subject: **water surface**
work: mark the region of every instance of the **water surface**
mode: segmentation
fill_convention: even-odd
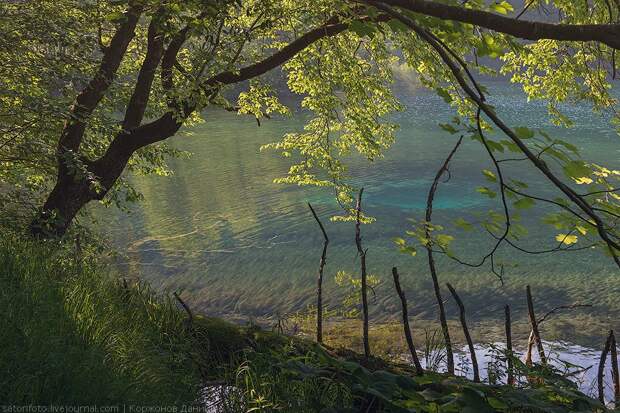
[[[207,111],[207,122],[172,140],[174,146],[194,153],[190,160],[172,160],[173,177],[131,177],[146,199],[132,208],[131,214],[105,212],[105,230],[124,254],[120,266],[164,291],[181,290],[188,300],[207,314],[232,317],[265,316],[294,312],[312,304],[322,237],[305,204],[310,201],[325,221],[330,240],[325,290],[328,304],[336,306],[342,293],[332,281],[337,270],[358,271],[353,223],[327,223],[327,218],[339,211],[330,191],[273,184],[273,179],[283,175],[290,164],[275,153],[258,151],[261,145],[278,140],[285,133],[302,129],[304,114],[263,121],[259,128],[254,119],[220,111]],[[410,300],[411,312],[420,317],[436,317],[424,256],[411,257],[398,253],[391,238],[404,235],[410,217],[422,219],[429,184],[457,138],[439,129],[436,124],[449,120],[454,114],[437,95],[422,89],[399,89],[407,110],[394,116],[401,126],[396,143],[383,158],[374,162],[353,161],[351,172],[358,184],[365,187],[365,208],[377,221],[363,228],[364,245],[368,248],[368,269],[383,280],[373,299],[371,312],[378,320],[397,316],[399,309],[391,283],[390,267],[398,266]],[[509,250],[500,250],[497,261],[506,264],[505,285],[501,285],[487,267],[467,268],[439,256],[440,280],[452,282],[461,293],[474,321],[492,321],[501,318],[503,305],[510,304],[516,319],[525,317],[524,287],[531,283],[540,313],[556,306],[578,302],[595,304],[592,308],[572,313],[564,322],[564,327],[548,333],[557,338],[580,336],[599,342],[611,326],[618,328],[620,285],[617,272],[608,258],[590,251],[531,256]],[[620,139],[605,119],[592,114],[586,105],[565,108],[578,126],[568,131],[555,128],[549,123],[544,102],[528,102],[518,88],[502,82],[491,82],[491,102],[510,125],[543,128],[575,144],[583,151],[584,157],[620,170]],[[451,164],[451,181],[441,184],[435,202],[435,222],[449,224],[459,216],[476,221],[478,212],[501,206],[474,191],[479,185],[488,185],[480,171],[493,168],[479,143],[467,139]],[[456,232],[455,250],[470,261],[477,261],[493,241],[482,232]],[[554,231],[537,223],[541,214],[550,211],[542,205],[525,222],[531,226],[531,234],[521,245],[538,249],[555,247]],[[531,192],[553,194],[543,176],[528,167],[509,168],[510,175],[531,183]],[[449,315],[455,316],[455,308],[448,302]]]

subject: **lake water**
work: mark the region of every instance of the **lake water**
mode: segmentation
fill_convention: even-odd
[[[566,342],[553,342],[542,340],[549,363],[557,372],[575,383],[582,392],[593,398],[598,398],[598,381],[597,376],[600,357],[600,351]],[[500,384],[506,382],[505,343],[497,342],[490,345],[475,345],[474,349],[478,363],[481,381],[489,383],[489,372],[494,377],[493,381]],[[456,349],[455,356],[455,374],[473,380],[473,373],[468,346]],[[434,352],[420,359],[423,368],[431,367],[436,371],[447,372],[443,353]],[[614,398],[610,366],[611,361],[608,357],[604,375],[604,382],[603,389],[606,403],[613,402]],[[525,361],[526,348],[518,348],[514,350],[514,355]],[[539,358],[536,349],[532,353],[534,362],[538,364]],[[516,382],[527,382],[526,377],[518,377]],[[407,355],[405,359],[411,359]]]
[[[326,224],[330,239],[325,287],[328,305],[336,306],[343,293],[332,280],[338,270],[358,272],[353,223],[330,223],[327,218],[340,212],[330,191],[273,184],[273,179],[285,174],[289,163],[273,152],[258,152],[261,145],[278,140],[285,133],[301,129],[305,115],[265,120],[259,128],[255,120],[222,111],[207,111],[207,122],[172,140],[173,146],[194,153],[190,160],[172,160],[172,177],[131,177],[146,199],[133,207],[129,214],[106,211],[100,221],[112,241],[122,252],[119,267],[165,291],[180,290],[190,303],[207,314],[234,318],[263,317],[297,311],[313,303],[316,275],[323,239],[305,204],[310,201]],[[377,221],[363,228],[364,246],[368,248],[368,270],[382,280],[371,303],[371,313],[377,321],[397,317],[399,308],[391,282],[391,266],[398,265],[413,315],[427,319],[436,317],[431,285],[423,253],[415,258],[398,253],[391,238],[404,235],[410,217],[422,220],[429,184],[457,138],[436,127],[454,114],[435,93],[401,84],[399,90],[407,110],[394,116],[400,127],[397,141],[384,158],[372,163],[353,159],[351,172],[358,184],[364,187],[364,207]],[[450,281],[459,290],[473,322],[502,323],[503,306],[510,303],[515,320],[526,319],[525,284],[532,285],[538,312],[577,302],[595,304],[592,308],[571,312],[546,332],[550,338],[601,343],[609,327],[620,330],[620,284],[618,271],[606,256],[588,251],[533,256],[502,249],[497,259],[507,265],[503,287],[486,267],[474,269],[464,267],[440,256],[438,262],[441,282]],[[509,125],[543,128],[577,145],[586,158],[620,170],[620,139],[606,120],[593,114],[585,105],[565,108],[576,121],[577,126],[569,131],[556,129],[548,122],[544,102],[527,102],[519,89],[502,82],[490,82],[491,102]],[[487,184],[480,170],[493,168],[479,143],[467,139],[451,164],[451,181],[440,185],[436,198],[434,222],[448,225],[460,216],[474,221],[478,213],[501,206],[476,192],[476,187]],[[551,210],[539,205],[525,221],[530,227],[530,235],[521,245],[539,250],[557,246],[553,229],[539,225],[540,215]],[[455,250],[469,261],[476,261],[493,242],[484,232],[456,232]],[[545,194],[553,193],[542,175],[523,166],[508,170],[512,176],[530,183],[530,192]],[[447,303],[450,317],[457,315],[452,302]]]

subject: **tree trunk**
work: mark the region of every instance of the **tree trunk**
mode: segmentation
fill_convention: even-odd
[[[51,238],[62,237],[66,232],[78,212],[89,202],[94,199],[92,191],[87,181],[83,180],[76,181],[73,177],[59,174],[57,182],[44,204],[40,212],[31,223],[30,228],[31,235],[41,238]]]
[[[120,177],[130,158],[138,147],[121,139],[115,139],[104,156],[93,162],[81,160],[86,167],[86,171],[80,172],[80,176],[75,176],[63,162],[59,162],[59,169],[57,181],[40,212],[31,223],[30,228],[31,234],[39,238],[58,238],[64,235],[80,210],[92,200],[101,200],[108,192]]]

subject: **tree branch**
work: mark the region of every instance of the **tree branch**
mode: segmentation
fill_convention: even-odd
[[[256,63],[237,70],[225,71],[213,76],[201,83],[202,87],[217,87],[237,83],[257,77],[285,63],[310,45],[324,38],[334,36],[348,29],[350,23],[331,23],[319,27],[308,32],[290,43],[270,56]],[[181,126],[183,120],[169,112],[158,119],[148,124],[143,125],[135,129],[129,137],[133,142],[134,150],[165,139],[176,133]],[[374,18],[374,20],[383,21],[388,20],[388,16],[382,15]],[[188,116],[195,109],[191,106],[189,112],[185,110],[182,116]],[[369,21],[369,17],[361,17],[359,21]],[[162,61],[162,67],[166,64]]]
[[[590,24],[586,25],[562,24],[529,21],[503,16],[485,11],[439,3],[434,1],[422,0],[383,0],[382,3],[413,12],[445,20],[449,20],[467,23],[523,39],[530,40],[550,39],[564,41],[597,41],[616,49],[620,49],[620,24]],[[374,5],[378,2],[370,0],[362,0],[365,4]]]
[[[124,15],[124,20],[115,33],[101,60],[100,67],[84,90],[78,94],[69,114],[69,118],[64,127],[59,142],[59,153],[69,150],[77,152],[82,140],[86,126],[85,119],[90,116],[101,100],[112,82],[129,45],[135,34],[135,29],[142,11],[141,6],[132,6]],[[60,167],[65,164],[61,160]]]
[[[150,93],[156,70],[162,57],[164,45],[164,36],[160,29],[162,12],[158,12],[152,19],[148,29],[147,52],[139,73],[133,93],[128,104],[122,126],[123,130],[130,130],[139,126],[142,121],[148,102]]]
[[[604,223],[592,207],[586,200],[558,178],[548,167],[545,162],[538,158],[530,149],[495,113],[476,93],[469,85],[465,79],[460,69],[443,47],[424,29],[417,25],[414,21],[391,8],[382,4],[372,2],[375,6],[391,15],[410,28],[433,48],[448,67],[463,90],[468,96],[487,116],[499,129],[515,143],[536,168],[540,171],[570,200],[593,220],[600,237],[606,243],[616,265],[620,268],[620,259],[616,251],[620,251],[620,244],[612,240],[605,227]]]

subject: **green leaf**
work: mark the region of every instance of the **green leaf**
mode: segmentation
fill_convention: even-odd
[[[530,208],[535,204],[535,200],[525,197],[520,199],[513,204],[515,208],[520,209],[526,209]]]
[[[583,161],[569,161],[563,168],[565,174],[570,178],[574,179],[578,183],[590,183],[592,181],[588,177],[591,175],[592,171]],[[587,182],[588,179],[590,182]]]
[[[480,45],[477,49],[479,56],[488,56],[492,58],[498,58],[504,54],[504,50],[502,45],[498,44],[493,36],[488,34],[483,34]]]
[[[497,195],[497,193],[487,187],[480,187],[475,190],[478,192],[489,197],[490,198],[495,198]]]
[[[446,88],[436,88],[435,90],[438,95],[447,103],[450,104],[453,100],[453,98]]]
[[[464,219],[463,218],[459,218],[453,223],[457,226],[466,231],[470,231],[474,229],[473,225]]]
[[[374,26],[366,23],[364,23],[358,20],[354,20],[349,26],[351,30],[361,37],[367,36],[372,38],[374,36],[375,28]]]
[[[574,244],[578,242],[578,238],[576,235],[572,235],[564,234],[560,233],[555,237],[556,241],[561,242],[561,243],[566,245],[570,245]]]
[[[398,238],[394,238],[393,240],[395,244],[400,246],[404,246],[406,245],[406,241],[402,238],[396,237]]]
[[[450,124],[439,124],[440,127],[444,130],[450,133],[450,134],[454,134],[458,132],[459,131]]]
[[[533,138],[535,136],[535,132],[532,130],[526,127],[516,127],[515,126],[514,131],[518,138],[524,140]]]
[[[491,140],[487,139],[486,142],[492,152],[499,152],[503,153],[504,151],[504,146],[501,144]]]
[[[397,19],[392,19],[387,23],[390,28],[395,32],[405,32],[409,31],[409,27],[407,26],[399,20]]]
[[[439,245],[445,248],[454,240],[454,237],[450,235],[444,234],[440,234],[436,236],[436,240]]]
[[[489,170],[484,169],[482,172],[485,176],[488,181],[492,182],[496,182],[497,180],[496,174]]]
[[[511,152],[517,153],[521,153],[522,152],[521,150],[514,142],[506,140],[503,140],[499,142]]]
[[[498,3],[494,3],[490,5],[490,8],[499,13],[505,15],[515,10],[511,4],[504,0]]]

